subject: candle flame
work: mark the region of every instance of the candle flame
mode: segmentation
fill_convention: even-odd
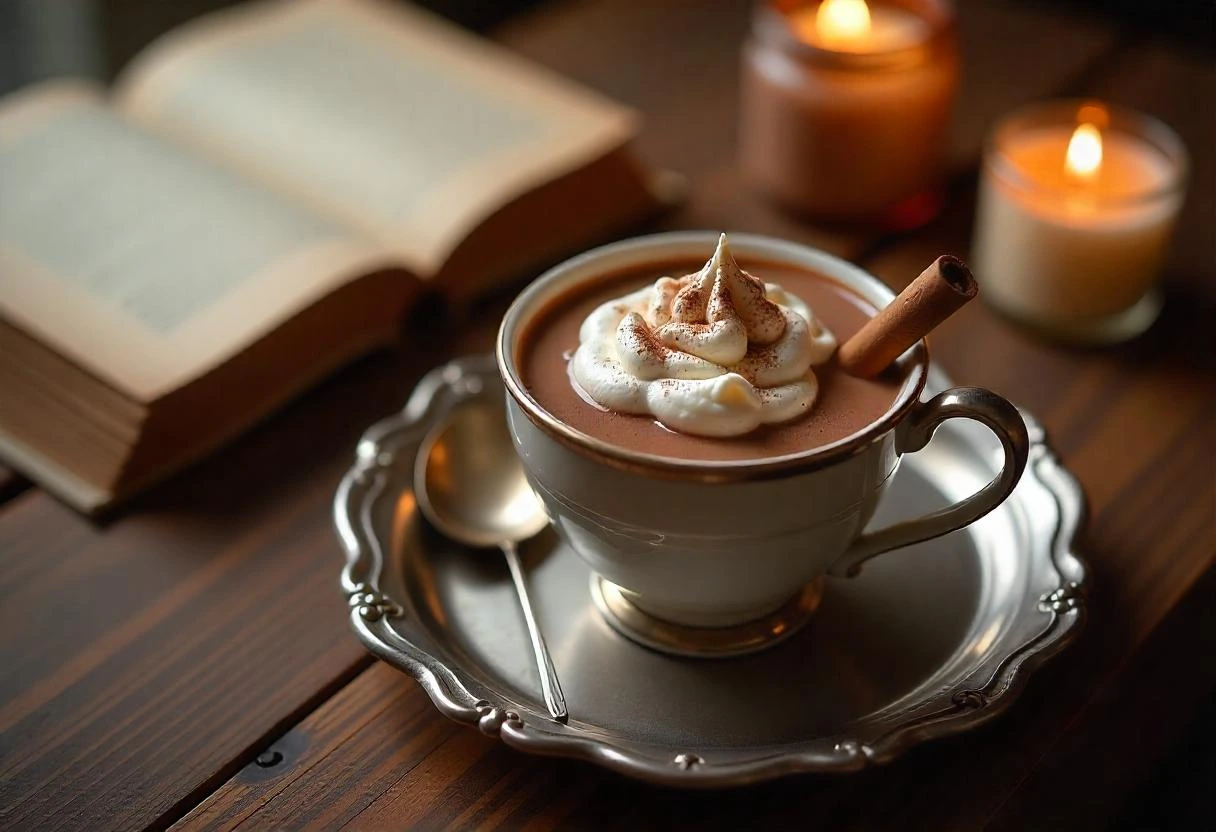
[[[1087,179],[1095,175],[1100,168],[1103,156],[1102,136],[1096,125],[1087,122],[1079,125],[1074,132],[1069,142],[1066,153],[1065,168],[1068,173]]]
[[[870,12],[865,0],[825,0],[818,8],[816,16],[816,29],[820,39],[829,43],[852,42],[869,35],[871,28]]]

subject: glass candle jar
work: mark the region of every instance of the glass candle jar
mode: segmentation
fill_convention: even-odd
[[[957,84],[958,62],[952,9],[945,0],[827,0],[822,3],[770,1],[758,3],[742,60],[740,144],[741,165],[746,175],[773,198],[788,208],[823,219],[877,224],[886,227],[910,227],[928,220],[936,211],[940,198],[949,119]]]
[[[984,299],[997,310],[1056,339],[1086,343],[1112,343],[1135,336],[1152,324],[1162,306],[1155,286],[1184,194],[1188,167],[1187,151],[1176,133],[1161,122],[1138,112],[1087,101],[1055,101],[1028,106],[999,122],[985,149],[972,260]]]

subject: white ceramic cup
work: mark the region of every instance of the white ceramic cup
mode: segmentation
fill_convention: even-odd
[[[770,614],[820,575],[850,576],[870,557],[961,528],[988,513],[1011,493],[1025,466],[1029,449],[1025,426],[1017,410],[1004,399],[982,388],[954,388],[921,403],[929,363],[923,341],[899,357],[907,378],[889,411],[865,428],[837,442],[792,455],[744,461],[710,461],[658,456],[619,448],[559,421],[527,392],[518,370],[521,339],[534,317],[554,300],[605,276],[653,262],[706,259],[715,247],[717,232],[675,232],[637,238],[594,249],[552,268],[527,287],[507,310],[497,341],[497,364],[507,390],[507,417],[518,453],[559,534],[600,575],[620,587],[638,609],[676,624],[704,627],[732,626]],[[959,416],[986,424],[1001,441],[1005,457],[1000,475],[977,493],[939,512],[862,534],[897,466],[901,455],[925,447],[938,423]],[[810,247],[756,235],[730,234],[732,250],[745,269],[749,260],[797,266],[833,278],[881,309],[895,297],[887,286],[856,266]]]

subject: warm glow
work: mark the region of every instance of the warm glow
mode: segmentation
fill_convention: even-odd
[[[871,30],[871,21],[870,12],[865,0],[826,0],[818,8],[816,16],[816,28],[819,39],[827,43],[835,43],[856,41],[869,35]]]
[[[1068,173],[1085,178],[1090,178],[1100,169],[1103,153],[1101,133],[1093,123],[1083,123],[1076,128],[1068,144],[1066,155],[1065,168]]]
[[[1095,126],[1100,130],[1106,130],[1109,126],[1109,114],[1106,108],[1103,104],[1096,102],[1087,102],[1079,107],[1075,122],[1078,124],[1091,124]]]

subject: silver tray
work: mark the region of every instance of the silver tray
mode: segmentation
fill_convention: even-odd
[[[588,568],[549,531],[524,548],[533,600],[570,706],[569,725],[548,719],[520,612],[501,558],[451,545],[421,519],[410,485],[414,458],[427,429],[448,409],[469,397],[504,395],[491,358],[476,357],[453,362],[430,373],[419,384],[403,411],[369,428],[335,497],[335,523],[347,558],[342,578],[354,629],[369,651],[416,678],[441,712],[523,751],[584,759],[644,780],[689,787],[744,784],[794,772],[844,772],[891,760],[915,743],[973,727],[1007,708],[1037,666],[1072,640],[1083,623],[1086,570],[1072,546],[1084,509],[1081,489],[1048,448],[1041,427],[1027,416],[1032,442],[1029,465],[1011,499],[970,528],[922,545],[914,558],[894,554],[872,561],[857,579],[829,581],[817,616],[800,634],[766,652],[733,660],[680,659],[650,651],[613,632],[591,603]],[[874,523],[920,514],[973,491],[995,475],[1000,449],[984,429],[955,420],[944,423],[927,449],[907,457]],[[943,374],[933,370],[930,393],[948,386]]]

